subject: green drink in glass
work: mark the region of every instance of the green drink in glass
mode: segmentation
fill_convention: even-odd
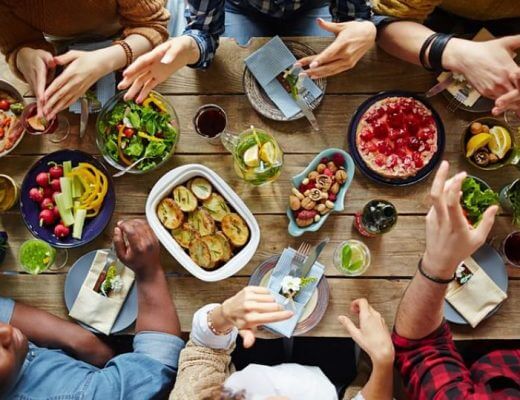
[[[349,276],[358,276],[364,273],[369,267],[371,259],[368,247],[361,241],[351,239],[343,242],[336,248],[333,258],[335,267],[343,274]]]
[[[39,274],[48,270],[55,270],[64,266],[67,260],[67,252],[64,250],[65,258],[61,261],[59,266],[56,266],[57,254],[57,250],[44,241],[37,239],[31,239],[24,242],[20,247],[18,254],[19,262],[25,271],[34,275]]]

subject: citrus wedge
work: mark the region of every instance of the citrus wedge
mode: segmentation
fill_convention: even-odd
[[[492,138],[491,134],[487,133],[480,133],[478,134],[473,136],[468,142],[466,146],[466,157],[468,158],[472,156],[477,150],[485,146],[489,143]]]
[[[259,154],[261,160],[270,165],[274,164],[276,161],[276,150],[274,144],[271,142],[266,142],[261,146]]]
[[[511,148],[511,136],[507,129],[501,126],[494,126],[489,131],[492,137],[488,144],[490,151],[496,155],[499,159],[503,159]]]
[[[251,167],[257,167],[259,164],[259,148],[257,145],[253,145],[253,146],[249,148],[245,151],[243,156],[243,160],[246,166]]]

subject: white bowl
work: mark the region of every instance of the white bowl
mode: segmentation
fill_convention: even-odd
[[[171,170],[159,179],[150,192],[146,204],[146,217],[151,227],[163,245],[178,262],[187,270],[196,277],[204,281],[211,282],[222,280],[235,274],[243,268],[248,263],[255,253],[260,241],[260,231],[257,221],[251,212],[240,198],[223,179],[210,169],[200,164],[189,164]],[[219,194],[221,194],[231,207],[244,219],[250,230],[250,237],[248,243],[224,265],[213,271],[206,270],[197,265],[174,239],[169,230],[164,227],[157,216],[156,210],[160,201],[166,197],[171,195],[173,188],[188,181],[193,178],[201,176],[207,179]]]

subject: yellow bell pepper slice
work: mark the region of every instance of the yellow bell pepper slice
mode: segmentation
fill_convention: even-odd
[[[140,137],[146,139],[152,142],[162,142],[163,140],[163,139],[155,137],[155,136],[148,135],[147,133],[140,131],[138,133],[139,138]]]

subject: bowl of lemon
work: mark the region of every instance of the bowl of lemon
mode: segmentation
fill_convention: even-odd
[[[498,119],[490,117],[484,117],[472,121],[466,130],[462,138],[462,152],[466,160],[471,164],[477,168],[485,170],[495,170],[503,167],[507,165],[513,165],[520,169],[520,150],[516,145],[514,132],[506,123]]]

